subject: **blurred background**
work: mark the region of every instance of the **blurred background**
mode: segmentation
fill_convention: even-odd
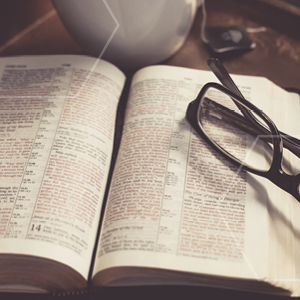
[[[250,75],[264,76],[283,87],[300,87],[300,15],[299,0],[206,0],[205,4],[207,13],[207,26],[223,26],[243,24],[249,31],[250,38],[256,43],[256,49],[244,53],[231,53],[220,58],[229,72]],[[84,54],[83,50],[66,30],[50,0],[0,0],[0,56],[52,54]],[[161,63],[200,69],[207,69],[206,60],[214,55],[200,37],[203,13],[200,7],[189,35],[183,47],[175,55]],[[264,26],[264,30],[257,30]],[[293,2],[297,5],[289,5]]]

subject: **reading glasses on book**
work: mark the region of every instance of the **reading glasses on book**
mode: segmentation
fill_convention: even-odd
[[[283,168],[283,146],[295,155],[300,158],[300,140],[290,136],[278,130],[272,120],[262,111],[250,102],[245,99],[222,64],[216,59],[211,59],[206,62],[222,84],[214,83],[207,83],[201,90],[196,99],[189,104],[186,115],[187,119],[196,132],[201,136],[219,153],[234,164],[238,166],[242,169],[266,178],[282,189],[295,197],[300,203],[300,173],[296,175],[292,175]]]

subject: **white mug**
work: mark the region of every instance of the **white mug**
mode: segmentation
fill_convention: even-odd
[[[183,44],[188,34],[194,19],[197,8],[204,0],[52,0],[57,11],[66,27],[73,36],[85,50],[87,54],[105,59],[124,69],[135,69],[160,62],[174,54]]]

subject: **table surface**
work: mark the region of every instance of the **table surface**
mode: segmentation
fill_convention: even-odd
[[[266,28],[265,32],[250,33],[251,38],[256,44],[256,48],[252,51],[239,55],[223,57],[221,59],[229,72],[237,74],[264,76],[280,86],[285,87],[295,87],[300,88],[300,33],[299,29],[300,17],[278,9],[260,1],[252,0],[206,0],[207,14],[207,26],[221,26],[242,24],[249,28]],[[60,20],[50,0],[1,0],[0,5],[0,57],[16,55],[61,54],[84,54],[83,50],[69,34]],[[194,24],[184,45],[177,53],[162,63],[172,65],[188,67],[198,69],[207,69],[206,60],[212,55],[207,47],[201,40],[200,34],[202,15],[201,9],[199,9]]]
[[[227,55],[220,58],[230,73],[260,76],[266,77],[278,85],[284,87],[295,87],[300,89],[300,17],[288,12],[284,12],[263,2],[254,0],[206,0],[207,16],[207,26],[222,26],[242,24],[249,28],[258,28],[265,27],[265,31],[250,33],[251,38],[256,44],[256,48],[251,51],[237,55]],[[69,34],[60,20],[50,0],[1,0],[0,5],[0,57],[20,55],[61,54],[84,54],[84,51]],[[179,299],[186,298],[193,299],[206,298],[215,299],[223,297],[250,299],[277,299],[276,297],[233,291],[227,291],[210,288],[188,287],[147,287],[115,289],[103,289],[101,298],[108,299],[113,299],[123,295],[132,299],[151,299],[155,298],[162,299],[168,294],[168,298]],[[208,69],[206,62],[212,55],[206,45],[201,41],[200,34],[202,13],[199,8],[194,24],[184,45],[177,53],[161,63],[198,69]],[[7,294],[6,299],[16,299],[11,295]],[[90,297],[99,299],[99,294]],[[80,298],[84,299],[88,297],[84,295]],[[40,299],[37,295],[36,299]]]

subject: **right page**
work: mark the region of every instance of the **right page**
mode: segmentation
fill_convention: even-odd
[[[271,226],[270,225],[271,247],[271,267],[273,276],[276,281],[281,283],[285,282],[293,286],[293,296],[300,296],[300,217],[300,205],[295,199],[287,197],[285,192],[279,189],[273,189],[270,197],[269,206],[269,210]],[[270,115],[280,131],[282,131],[300,139],[300,99],[299,94],[293,93],[285,93],[285,91],[274,85],[270,85],[272,101],[269,104]],[[300,167],[299,158],[284,148],[283,151],[284,156],[283,167],[284,171],[290,174],[300,174]],[[287,230],[293,230],[293,236],[285,234]],[[294,273],[287,272],[287,265],[292,265],[291,271]],[[285,255],[282,261],[276,258]],[[286,273],[282,273],[285,269]]]
[[[277,280],[277,264],[273,269],[270,254],[279,243],[289,241],[288,245],[284,244],[284,250],[278,250],[276,259],[283,262],[281,277],[294,276],[294,241],[292,227],[290,223],[293,199],[285,193],[281,195],[284,199],[272,199],[279,189],[262,178],[241,172],[218,155],[193,131],[185,118],[186,109],[189,102],[193,100],[205,83],[217,80],[211,72],[164,66],[154,66],[141,70],[134,76],[126,113],[123,135],[110,190],[103,222],[94,272],[96,284],[107,284],[111,280],[130,275],[119,272],[103,275],[108,268],[133,267],[154,268],[157,272],[165,270],[187,272],[191,274],[203,274],[214,277],[250,279],[254,281],[267,280],[282,288],[293,290],[293,281]],[[285,118],[280,113],[279,103],[284,103],[284,99],[273,98],[273,84],[264,78],[241,76],[233,77],[245,97],[276,118],[275,122],[279,121],[280,128],[290,120],[290,112],[296,116],[296,112],[291,108]],[[282,219],[286,220],[285,226],[272,229],[273,223],[280,223],[275,213],[277,206]]]

